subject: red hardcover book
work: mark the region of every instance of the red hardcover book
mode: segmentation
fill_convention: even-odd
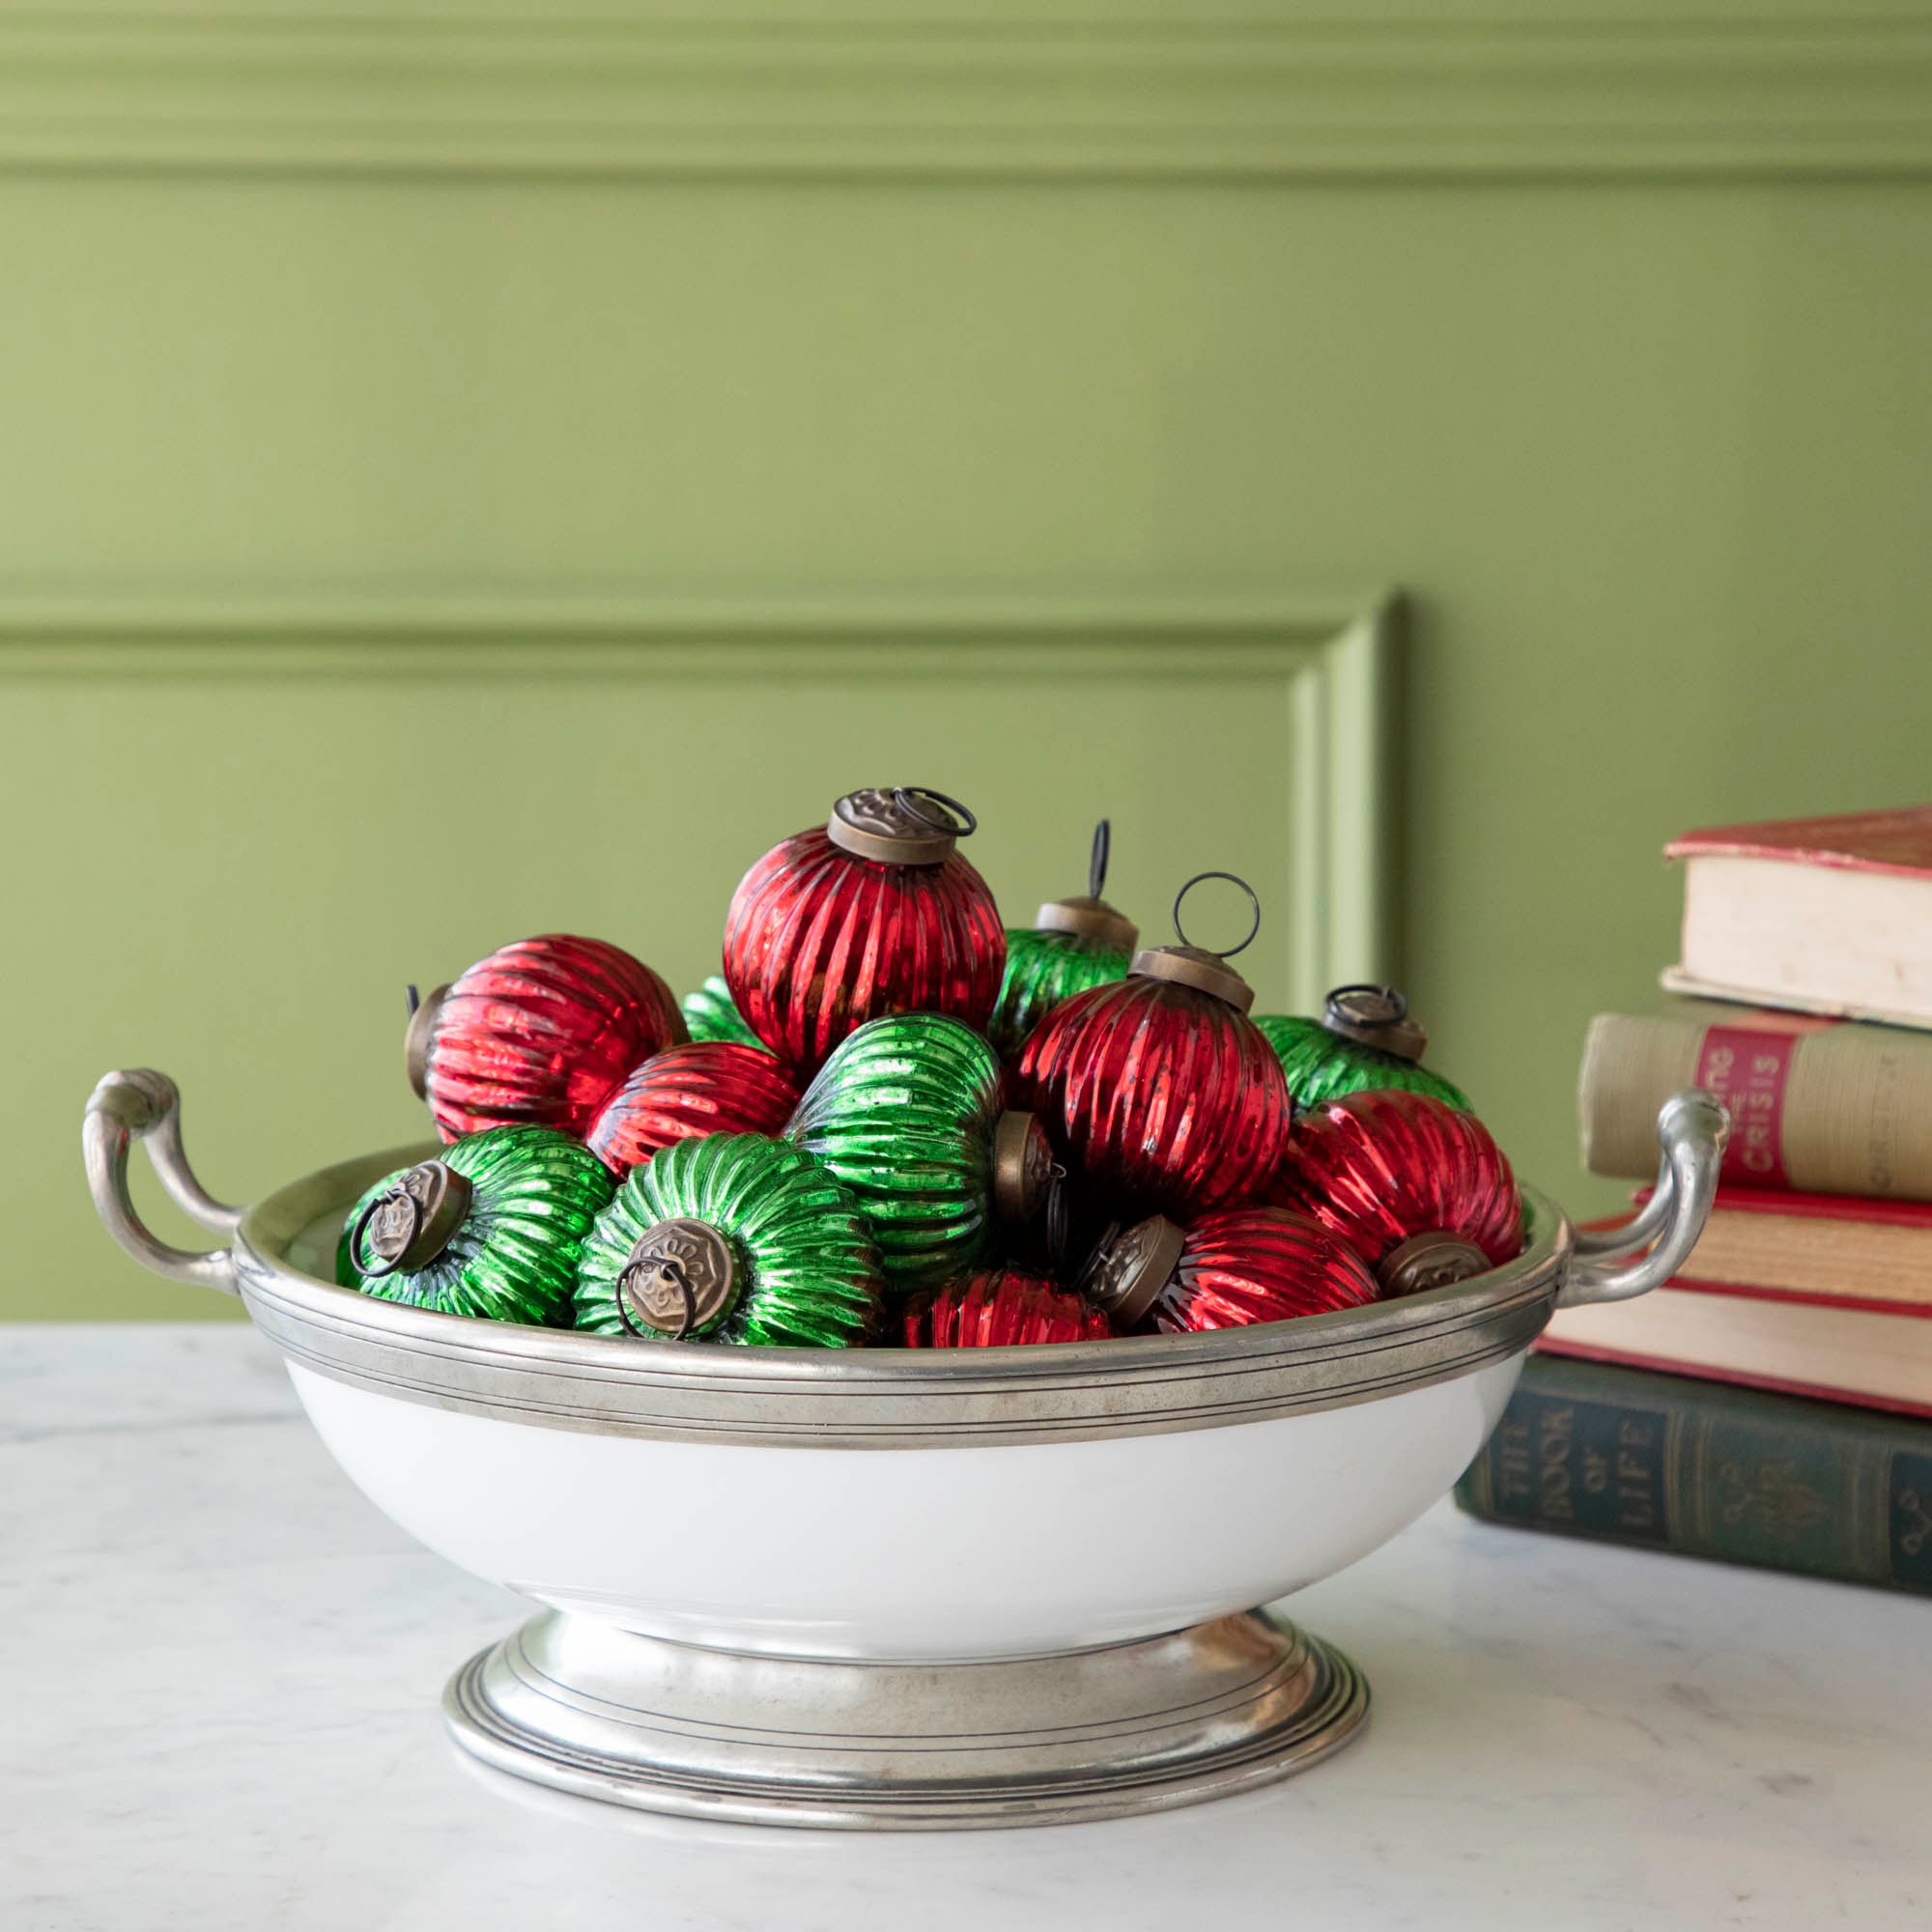
[[[1712,1291],[1888,1313],[1932,1316],[1932,1203],[1858,1200],[1830,1195],[1720,1186],[1711,1216],[1679,1280]],[[1643,1188],[1635,1197],[1640,1204],[1651,1192]]]
[[[1917,1295],[1887,1297],[1848,1271],[1811,1287],[1769,1287],[1760,1282],[1712,1280],[1699,1272],[1727,1264],[1707,1255],[1708,1230],[1689,1263],[1690,1271],[1638,1300],[1559,1310],[1536,1346],[1548,1352],[1702,1378],[1911,1414],[1932,1416],[1932,1285]],[[1869,1204],[1877,1213],[1852,1217],[1836,1211],[1851,1204],[1826,1197],[1724,1193],[1712,1218],[1757,1223],[1748,1237],[1822,1228],[1829,1241],[1858,1229],[1923,1241],[1932,1236],[1932,1213],[1912,1204]]]
[[[1666,846],[1666,856],[1686,864],[1686,897],[1681,961],[1662,976],[1671,990],[1932,1028],[1932,805],[1878,811],[1719,827],[1688,833]]]

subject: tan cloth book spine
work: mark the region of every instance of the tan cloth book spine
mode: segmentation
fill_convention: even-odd
[[[1589,1025],[1579,1079],[1579,1124],[1584,1164],[1594,1174],[1636,1179],[1654,1178],[1658,1156],[1655,1120],[1665,1097],[1686,1085],[1707,1086],[1731,1107],[1735,1125],[1721,1177],[1726,1185],[1814,1191],[1885,1199],[1932,1201],[1932,1036],[1869,1025],[1793,1022],[1792,1016],[1706,1007],[1681,1014],[1648,1016],[1600,1015]]]

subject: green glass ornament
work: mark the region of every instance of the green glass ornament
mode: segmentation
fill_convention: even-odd
[[[896,1292],[932,1285],[974,1267],[988,1252],[995,1222],[1023,1228],[1045,1220],[1055,1190],[1055,1171],[1044,1132],[1030,1114],[1003,1112],[1001,1065],[987,1040],[957,1020],[931,1013],[883,1016],[857,1029],[837,1048],[809,1088],[787,1128],[789,1137],[826,1165],[851,1191],[877,1242],[889,1286]]]
[[[808,1153],[788,1143],[752,1134],[726,1134],[675,1141],[627,1176],[583,1245],[575,1288],[574,1323],[595,1333],[778,1347],[847,1347],[863,1345],[877,1319],[882,1284],[878,1252],[849,1192]]]
[[[999,997],[986,1031],[1002,1057],[1011,1060],[1045,1013],[1081,990],[1126,978],[1139,934],[1137,925],[1101,898],[1110,849],[1110,822],[1102,819],[1095,829],[1087,895],[1054,900],[1039,906],[1035,928],[1007,929],[1008,963]]]
[[[351,1209],[338,1249],[337,1280],[371,1295],[446,1313],[537,1325],[567,1321],[580,1247],[614,1189],[611,1175],[581,1141],[544,1126],[509,1125],[467,1135],[429,1160],[378,1181]]]
[[[681,1006],[692,1041],[714,1040],[747,1044],[766,1053],[770,1050],[744,1021],[733,1001],[728,986],[720,975],[707,978],[699,988],[684,996]]]
[[[1328,995],[1322,1017],[1254,1015],[1254,1021],[1279,1058],[1298,1111],[1356,1091],[1393,1088],[1426,1094],[1463,1112],[1473,1112],[1468,1098],[1455,1086],[1418,1064],[1427,1043],[1426,1029],[1408,1016],[1406,998],[1393,987],[1363,984],[1337,988]]]

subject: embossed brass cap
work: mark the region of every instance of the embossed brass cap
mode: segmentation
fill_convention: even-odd
[[[1139,925],[1103,900],[1088,896],[1077,896],[1041,903],[1035,922],[1036,929],[1069,933],[1115,952],[1133,952],[1139,938]]]
[[[1409,1015],[1406,996],[1395,987],[1363,982],[1334,988],[1327,996],[1321,1022],[1326,1030],[1356,1042],[1412,1062],[1420,1061],[1428,1045],[1427,1030]]]
[[[1483,1251],[1470,1240],[1445,1230],[1432,1230],[1412,1236],[1386,1254],[1374,1271],[1383,1298],[1395,1297],[1465,1280],[1485,1271],[1492,1265]]]
[[[1252,986],[1226,961],[1253,942],[1261,921],[1260,900],[1252,888],[1236,874],[1208,870],[1184,882],[1174,903],[1173,922],[1179,945],[1139,950],[1130,961],[1130,976],[1152,978],[1187,985],[1208,993],[1245,1013],[1252,1009],[1255,997]],[[1250,902],[1253,918],[1249,933],[1236,946],[1218,953],[1189,944],[1181,923],[1180,909],[1188,890],[1208,879],[1224,879],[1239,887]]]
[[[1108,1315],[1118,1329],[1125,1331],[1136,1326],[1173,1277],[1184,1251],[1184,1230],[1164,1216],[1153,1215],[1124,1230],[1110,1227],[1087,1263],[1078,1281],[1079,1292]]]
[[[1139,926],[1102,898],[1110,849],[1110,821],[1102,818],[1096,826],[1090,864],[1089,889],[1087,895],[1044,902],[1037,911],[1035,929],[1069,933],[1105,949],[1131,953],[1137,946]]]
[[[1210,994],[1245,1014],[1253,1009],[1255,995],[1252,986],[1219,955],[1187,945],[1142,950],[1131,958],[1130,973],[1134,976],[1158,979],[1187,985]]]
[[[995,1214],[1004,1224],[1029,1225],[1044,1211],[1053,1180],[1053,1161],[1051,1148],[1039,1120],[1030,1112],[1007,1111],[998,1118],[992,1141],[991,1196]]]
[[[959,802],[925,786],[901,786],[857,790],[837,800],[826,828],[832,842],[856,856],[882,863],[914,866],[936,866],[953,853],[957,839],[977,830],[977,817]]]
[[[635,1242],[616,1282],[616,1304],[621,1321],[641,1339],[667,1338],[678,1340],[707,1331],[723,1321],[739,1296],[739,1267],[730,1243],[717,1228],[692,1217],[672,1217],[652,1225]]]
[[[370,1278],[420,1271],[440,1256],[468,1213],[473,1194],[470,1181],[440,1159],[429,1159],[406,1171],[365,1208],[350,1236],[349,1258],[358,1273]]]
[[[426,998],[418,999],[414,985],[409,986],[410,1012],[405,1040],[406,1070],[412,1088],[419,1098],[426,1098],[427,1061],[437,1017],[452,987],[446,983],[434,988]]]

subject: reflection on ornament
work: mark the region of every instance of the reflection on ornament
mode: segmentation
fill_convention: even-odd
[[[699,988],[684,996],[681,1008],[692,1041],[721,1040],[749,1045],[762,1051],[770,1051],[745,1022],[731,999],[729,988],[720,975],[707,978]]]
[[[1298,1108],[1307,1108],[1347,1093],[1375,1089],[1402,1089],[1426,1094],[1466,1112],[1470,1103],[1458,1088],[1418,1064],[1427,1044],[1427,1031],[1409,1016],[1406,999],[1394,987],[1363,984],[1336,988],[1329,993],[1321,1020],[1295,1016],[1255,1015],[1255,1022],[1278,1056]]]
[[[810,1156],[788,1143],[749,1133],[675,1141],[627,1176],[582,1246],[573,1301],[575,1325],[591,1332],[666,1341],[685,1337],[730,1345],[800,1347],[857,1346],[876,1324],[883,1284],[878,1253],[848,1191]],[[693,1222],[710,1232],[696,1236]]]
[[[1114,1333],[1106,1316],[1097,1308],[1047,1279],[1010,1268],[973,1273],[915,1298],[902,1317],[902,1340],[907,1348],[946,1348],[1024,1346],[1103,1339]]]
[[[1269,1199],[1307,1213],[1346,1240],[1374,1271],[1386,1296],[1440,1286],[1514,1259],[1521,1247],[1521,1203],[1509,1162],[1478,1119],[1429,1095],[1397,1090],[1371,1090],[1326,1101],[1300,1116]]]
[[[581,1243],[612,1193],[611,1177],[581,1142],[544,1127],[506,1126],[466,1136],[440,1157],[381,1179],[350,1210],[338,1251],[339,1283],[378,1297],[438,1311],[539,1325],[567,1314]]]
[[[1258,1196],[1280,1163],[1293,1109],[1287,1083],[1271,1048],[1245,1014],[1254,994],[1226,957],[1184,943],[1137,952],[1127,979],[1075,995],[1050,1012],[1024,1043],[1014,1072],[1015,1101],[1039,1115],[1062,1159],[1123,1210],[1153,1206],[1182,1218]]]
[[[963,1271],[983,1257],[996,1221],[1018,1227],[1038,1223],[1046,1211],[1053,1177],[1051,1151],[1037,1122],[1022,1113],[1003,1113],[1003,1077],[997,1057],[985,1039],[959,1022],[931,1013],[881,1017],[857,1030],[831,1055],[800,1103],[786,1132],[848,1185],[877,1240],[890,1283],[900,1290],[933,1284]]]
[[[730,904],[724,944],[724,977],[737,1009],[755,1035],[783,1061],[812,1073],[838,1043],[870,1018],[923,1011],[953,1016],[983,1029],[997,996],[1005,962],[1005,938],[991,895],[978,872],[953,847],[976,824],[962,807],[922,787],[852,793],[838,801],[827,828],[804,831],[767,853],[747,872]]]
[[[714,1040],[695,1041],[668,1048],[641,1064],[600,1109],[586,1134],[586,1144],[618,1179],[673,1140],[724,1132],[778,1133],[798,1103],[798,1091],[775,1058],[762,1048]]]
[[[498,1123],[537,1124],[581,1136],[603,1102],[639,1062],[686,1037],[684,1020],[667,985],[653,971],[614,945],[567,935],[543,935],[499,949],[424,1000],[411,1017],[405,1057],[412,1086],[426,1100],[445,1141]]]
[[[1117,1234],[1097,1249],[1080,1285],[1087,1297],[1107,1311],[1119,1329],[1150,1328],[1164,1332],[1189,1332],[1287,1320],[1366,1304],[1377,1297],[1376,1282],[1349,1246],[1306,1215],[1269,1207],[1248,1207],[1206,1214],[1183,1229],[1158,1216]]]

